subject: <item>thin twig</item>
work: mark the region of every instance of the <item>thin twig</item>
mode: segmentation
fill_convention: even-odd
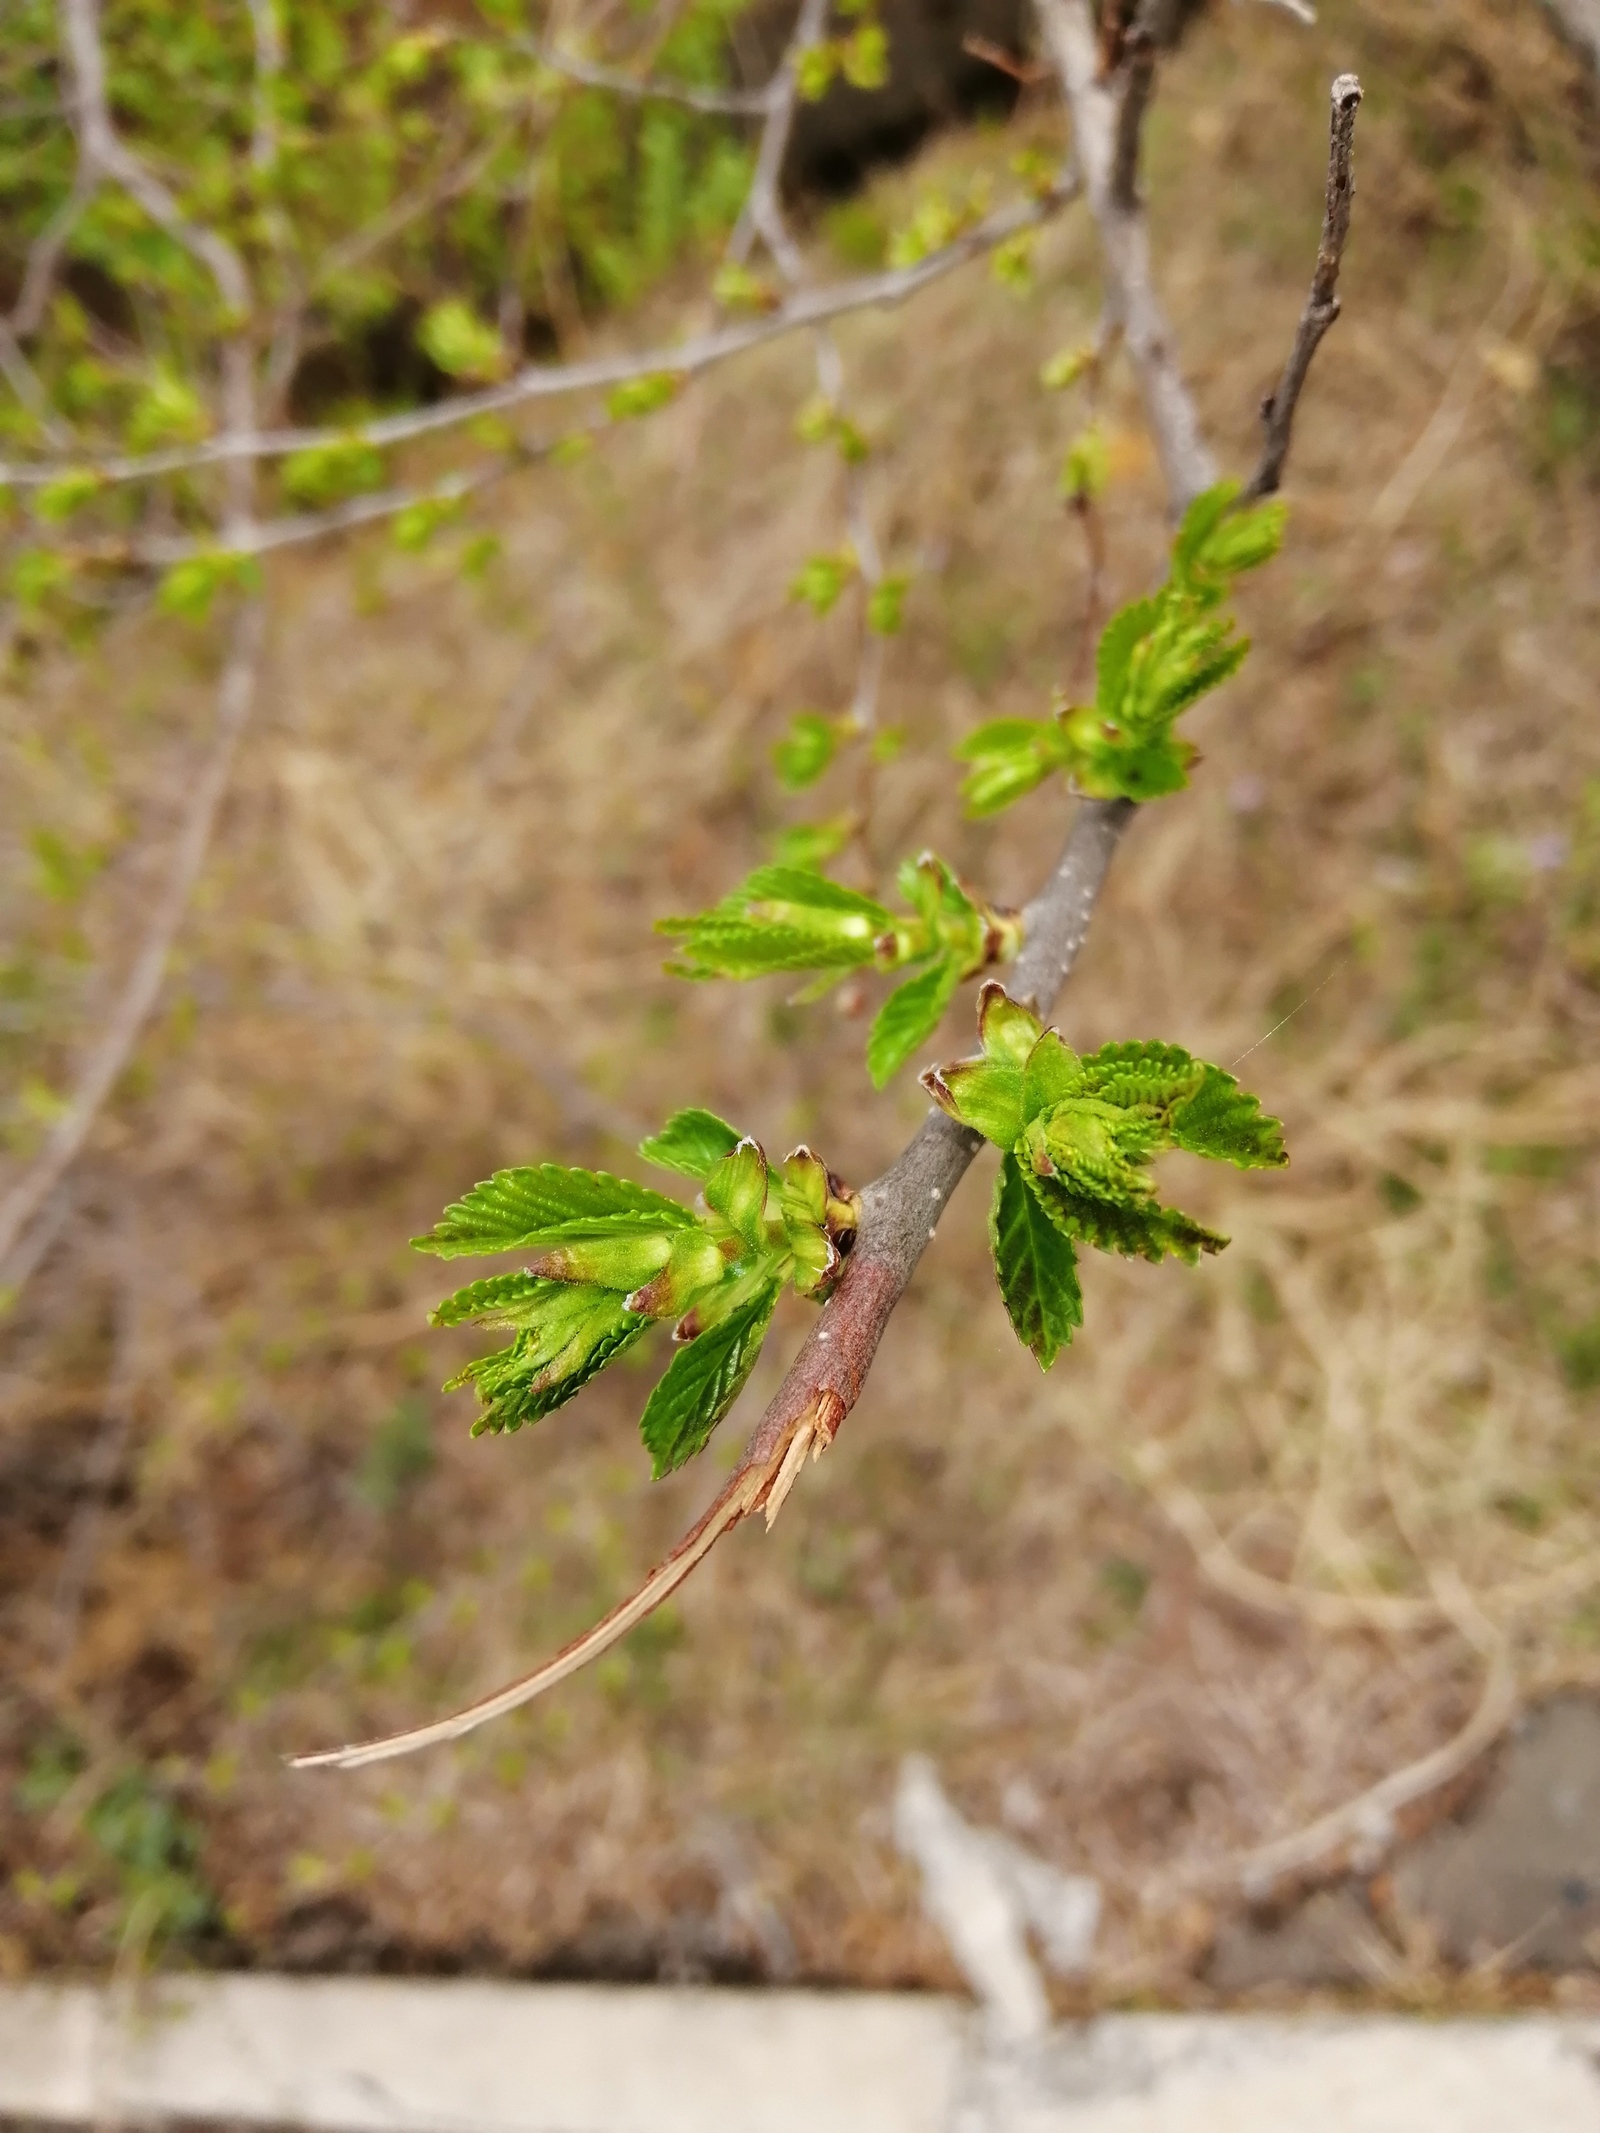
[[[992,66],[998,75],[1007,75],[1025,90],[1031,90],[1043,81],[1050,81],[1050,68],[1041,65],[1038,60],[1020,60],[1003,45],[996,45],[993,40],[970,29],[962,39],[962,51],[985,66]]]
[[[582,85],[640,100],[672,103],[707,115],[758,116],[768,112],[774,100],[778,77],[760,89],[744,91],[711,89],[679,81],[638,77],[585,59],[531,39],[515,39],[515,44],[552,70]]]
[[[1134,211],[1139,205],[1138,173],[1144,123],[1154,89],[1156,68],[1156,37],[1141,23],[1136,23],[1126,40],[1122,91],[1118,102],[1110,183],[1111,202],[1122,212]]]
[[[1018,233],[1042,224],[1078,195],[1077,179],[1068,174],[1042,198],[1016,202],[986,217],[914,266],[854,277],[801,292],[771,314],[719,328],[677,344],[561,366],[530,366],[501,384],[439,404],[352,427],[308,427],[220,435],[201,444],[147,454],[85,458],[72,462],[108,481],[124,482],[239,460],[264,461],[323,446],[359,442],[380,448],[405,443],[527,402],[606,388],[653,375],[693,376],[746,351],[856,311],[894,306]],[[22,488],[41,486],[58,477],[60,462],[0,465],[0,481]]]
[[[962,51],[1001,72],[1025,88],[1035,86],[1049,78],[1051,69],[1036,61],[1020,61],[1010,52],[986,37],[969,31],[962,39]]]
[[[1261,412],[1266,434],[1261,459],[1244,495],[1251,500],[1275,494],[1280,485],[1299,397],[1318,346],[1340,313],[1337,285],[1354,200],[1353,141],[1355,122],[1363,94],[1359,78],[1348,72],[1337,77],[1331,87],[1330,143],[1322,232],[1312,284],[1294,342],[1278,386],[1263,403]]]

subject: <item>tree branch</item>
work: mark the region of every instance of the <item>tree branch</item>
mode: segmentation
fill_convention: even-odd
[[[383,447],[400,444],[533,401],[610,387],[660,373],[691,377],[746,351],[859,310],[894,306],[1015,234],[1045,222],[1079,193],[1078,181],[1069,174],[1042,198],[1016,202],[991,214],[912,267],[864,275],[802,291],[769,315],[714,330],[676,345],[559,366],[531,366],[501,384],[442,403],[350,428],[299,428],[221,435],[198,446],[72,462],[110,482],[131,481],[232,461],[276,459],[313,448],[358,442]],[[19,488],[41,487],[59,476],[62,462],[0,465],[0,481]]]
[[[565,1680],[626,1634],[687,1578],[727,1531],[759,1510],[770,1528],[807,1457],[820,1457],[861,1395],[885,1328],[955,1190],[982,1144],[980,1137],[933,1110],[893,1166],[864,1189],[861,1227],[840,1281],[755,1428],[729,1481],[682,1541],[613,1612],[526,1677],[439,1721],[389,1737],[290,1759],[295,1767],[360,1767],[460,1737]],[[1079,0],[1039,0],[1075,117],[1080,161],[1102,235],[1111,317],[1126,333],[1176,512],[1214,482],[1214,471],[1149,283],[1148,252],[1141,213],[1117,207],[1111,197],[1116,102],[1097,83],[1093,23]],[[1076,960],[1114,853],[1134,812],[1133,802],[1082,801],[1054,875],[1023,913],[1024,944],[1008,983],[1013,994],[1047,1014]]]
[[[1085,0],[1034,0],[1046,45],[1071,113],[1080,169],[1099,232],[1107,287],[1107,309],[1124,338],[1162,466],[1171,508],[1175,516],[1218,479],[1216,463],[1202,436],[1196,412],[1178,367],[1170,328],[1152,287],[1146,219],[1136,197],[1127,205],[1117,199],[1118,133],[1123,99],[1131,89],[1127,76],[1101,81],[1095,25]]]
[[[582,85],[640,100],[670,102],[707,115],[758,116],[770,111],[778,83],[778,76],[760,89],[744,91],[713,90],[682,82],[633,76],[615,68],[599,65],[534,40],[518,38],[514,44],[552,70]]]
[[[743,262],[758,234],[767,241],[776,259],[798,267],[798,255],[783,228],[779,200],[779,186],[798,99],[800,62],[804,54],[821,40],[831,0],[803,0],[797,24],[768,90],[767,116],[760,140],[752,182],[728,245],[728,257]]]
[[[60,18],[67,61],[73,78],[80,151],[89,170],[119,183],[148,215],[207,268],[227,308],[240,319],[251,310],[251,289],[242,261],[235,248],[217,233],[189,220],[168,188],[118,136],[110,118],[98,0],[61,0]]]
[[[862,1227],[842,1278],[761,1419],[727,1485],[669,1556],[609,1615],[530,1674],[445,1719],[392,1737],[291,1759],[294,1767],[359,1767],[459,1737],[559,1684],[623,1637],[691,1575],[727,1530],[761,1509],[771,1525],[807,1454],[819,1456],[861,1394],[882,1334],[954,1191],[982,1144],[981,1138],[934,1109],[891,1169],[864,1190]],[[1127,801],[1081,802],[1060,863],[1046,887],[1024,912],[1025,945],[1012,974],[1011,990],[1048,1011],[1078,954],[1114,851],[1135,809]]]
[[[1288,360],[1276,390],[1263,402],[1262,417],[1266,432],[1261,459],[1244,495],[1249,501],[1275,494],[1280,485],[1300,393],[1320,342],[1339,315],[1340,305],[1336,291],[1354,200],[1353,141],[1355,122],[1363,94],[1359,78],[1347,72],[1332,83],[1330,143],[1322,233],[1311,288]]]

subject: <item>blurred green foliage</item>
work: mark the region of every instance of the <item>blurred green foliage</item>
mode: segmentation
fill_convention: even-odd
[[[204,537],[222,512],[223,471],[193,468],[127,487],[103,483],[90,469],[100,456],[191,447],[224,427],[224,341],[248,348],[258,423],[350,424],[497,378],[558,343],[594,306],[631,299],[686,252],[715,245],[737,215],[751,171],[748,129],[665,102],[645,102],[577,85],[538,56],[545,15],[519,0],[400,12],[371,0],[263,0],[254,8],[203,0],[175,11],[158,0],[104,0],[99,10],[110,115],[118,136],[193,228],[233,249],[249,291],[242,316],[200,256],[120,174],[84,181],[69,113],[77,91],[53,0],[16,0],[0,53],[0,309],[22,304],[0,373],[0,457],[59,466],[47,487],[15,487],[0,519],[4,574],[20,603],[43,615],[158,515],[166,530]],[[730,78],[729,25],[745,0],[693,0],[625,62],[669,79],[716,87]],[[260,508],[318,509],[376,488],[388,478],[382,455],[354,440],[293,455],[271,474]],[[168,586],[170,606],[202,613],[216,580],[202,570]]]
[[[66,1735],[51,1735],[36,1745],[14,1790],[18,1807],[31,1818],[65,1817],[64,1833],[76,1863],[49,1875],[25,1868],[15,1879],[21,1899],[67,1912],[96,1899],[112,1898],[110,1933],[117,1944],[134,1943],[141,1955],[175,1941],[192,1940],[221,1922],[217,1902],[202,1873],[202,1832],[182,1810],[162,1772],[136,1764],[92,1788],[74,1815],[74,1794],[89,1780],[87,1759],[78,1743]]]

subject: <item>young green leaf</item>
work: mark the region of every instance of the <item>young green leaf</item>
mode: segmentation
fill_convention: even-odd
[[[781,294],[770,280],[737,263],[729,261],[723,264],[716,273],[712,285],[713,301],[727,309],[762,312],[777,309],[781,301]]]
[[[392,536],[395,544],[402,552],[414,554],[424,550],[440,530],[460,517],[463,507],[460,499],[452,497],[424,497],[397,513],[393,523]]]
[[[676,1112],[658,1133],[640,1142],[638,1152],[646,1161],[703,1182],[715,1165],[738,1145],[740,1137],[736,1129],[709,1110],[693,1107]]]
[[[322,509],[345,498],[381,489],[385,476],[384,459],[377,449],[358,438],[350,438],[292,453],[282,464],[280,478],[288,500],[306,509]]]
[[[443,1257],[484,1255],[517,1249],[552,1247],[580,1240],[643,1236],[696,1225],[693,1213],[674,1200],[611,1174],[545,1164],[499,1171],[449,1207],[430,1233],[412,1240],[414,1248]]]
[[[527,1271],[541,1279],[600,1288],[629,1295],[648,1286],[674,1256],[674,1245],[694,1236],[693,1230],[654,1230],[645,1234],[613,1234],[581,1237],[538,1252]]]
[[[434,305],[424,317],[418,330],[419,344],[440,370],[459,378],[490,383],[507,373],[509,356],[499,333],[477,317],[468,303],[454,297]]]
[[[877,901],[808,869],[775,865],[759,869],[709,913],[657,921],[656,930],[683,942],[677,959],[667,967],[687,976],[748,978],[776,971],[855,968],[874,961],[877,939],[893,926],[892,914]]]
[[[698,1224],[674,1236],[665,1265],[638,1287],[629,1291],[625,1299],[628,1310],[650,1318],[678,1318],[693,1307],[704,1305],[736,1278],[717,1240],[707,1227]]]
[[[980,1041],[983,1053],[988,1060],[1023,1068],[1042,1033],[1041,1021],[1029,1008],[1012,1000],[1001,983],[990,979],[980,989],[978,1012]]]
[[[954,957],[944,956],[888,994],[870,1029],[867,1048],[867,1069],[875,1087],[882,1088],[937,1028],[961,980],[960,964]]]
[[[1208,1068],[1181,1047],[1157,1042],[1131,1041],[1106,1045],[1078,1061],[1079,1093],[1099,1097],[1126,1109],[1140,1108],[1169,1117],[1175,1106],[1196,1095],[1207,1073],[1221,1071]]]
[[[1009,1152],[1020,1139],[1024,1125],[1022,1105],[1022,1070],[1007,1059],[966,1059],[926,1070],[920,1080],[937,1105],[955,1120]]]
[[[1147,801],[1185,786],[1195,750],[1173,731],[1180,714],[1235,673],[1249,650],[1248,640],[1234,636],[1233,618],[1215,613],[1239,574],[1265,561],[1280,544],[1284,516],[1277,505],[1238,509],[1236,487],[1223,483],[1194,501],[1175,539],[1170,576],[1156,594],[1129,604],[1109,619],[1097,649],[1095,698],[1090,705],[1059,704],[1050,726],[1005,719],[981,728],[955,751],[974,766],[962,789],[973,815],[995,813],[1038,785],[1053,770],[1065,771],[1084,794]],[[1075,502],[1093,498],[1104,479],[1103,449],[1092,429],[1076,442],[1063,475],[1063,489]]]
[[[1094,345],[1090,343],[1080,343],[1063,348],[1050,357],[1041,368],[1038,381],[1047,390],[1062,390],[1072,386],[1095,366],[1097,360]]]
[[[613,421],[637,419],[656,411],[673,400],[681,389],[684,380],[677,373],[663,372],[620,383],[607,395],[606,410]]]
[[[1063,1178],[1038,1175],[1023,1161],[1018,1163],[1030,1191],[1047,1216],[1065,1235],[1110,1253],[1157,1262],[1170,1255],[1193,1265],[1202,1252],[1213,1253],[1224,1248],[1229,1240],[1176,1209],[1164,1207],[1152,1200],[1118,1203],[1075,1191]]]
[[[231,552],[219,551],[190,557],[172,566],[163,576],[157,599],[162,611],[196,622],[205,620],[218,593],[231,588],[254,592],[261,584],[261,567],[254,557]]]
[[[707,1206],[723,1218],[751,1252],[760,1253],[766,1246],[764,1221],[768,1184],[768,1168],[764,1152],[754,1140],[746,1137],[708,1174],[703,1187]]]
[[[1034,281],[1034,266],[1038,234],[1036,230],[1024,230],[1015,233],[996,247],[991,259],[991,274],[996,282],[1019,296],[1031,293]]]
[[[797,58],[795,78],[799,96],[803,101],[817,102],[825,95],[839,69],[841,56],[838,45],[831,42],[819,42],[801,51]]]
[[[61,524],[96,498],[105,486],[103,478],[92,469],[69,469],[46,483],[35,492],[33,505],[36,516],[45,524]]]
[[[786,1224],[822,1228],[828,1220],[829,1182],[826,1164],[802,1143],[782,1163],[780,1175],[780,1207]]]
[[[1081,1070],[1079,1059],[1065,1044],[1053,1028],[1042,1031],[1029,1053],[1024,1065],[1021,1088],[1022,1115],[1025,1126],[1041,1116],[1070,1101],[1080,1088]]]
[[[858,567],[853,550],[845,549],[834,553],[820,553],[809,558],[792,581],[789,589],[791,598],[810,606],[819,617],[828,614]]]
[[[1058,481],[1058,491],[1065,500],[1075,505],[1093,503],[1103,492],[1110,477],[1110,456],[1103,429],[1097,424],[1091,423],[1075,437],[1069,447]]]
[[[1174,542],[1172,578],[1192,592],[1217,601],[1224,596],[1228,583],[1235,577],[1264,563],[1279,551],[1287,516],[1283,504],[1275,500],[1242,509],[1236,508],[1239,489],[1237,482],[1220,482],[1190,505]]]
[[[867,22],[840,45],[840,66],[845,80],[856,90],[867,91],[883,88],[888,80],[888,40],[886,30],[877,22]]]
[[[1046,1371],[1082,1322],[1082,1298],[1077,1274],[1075,1249],[1070,1236],[1049,1217],[1026,1180],[1016,1156],[1009,1152],[1002,1158],[990,1214],[990,1239],[1002,1298],[1014,1330]]]
[[[801,790],[816,782],[831,764],[841,736],[841,722],[813,712],[801,712],[794,717],[787,732],[772,748],[772,757],[779,780],[788,790]]]
[[[992,721],[976,729],[954,750],[956,759],[972,766],[960,789],[969,815],[978,819],[1002,811],[1038,787],[1051,774],[1066,767],[1068,753],[1058,726],[1048,722],[1010,718]]]
[[[870,590],[867,601],[866,618],[868,628],[880,635],[895,635],[902,629],[904,605],[910,584],[910,576],[899,574],[882,577]]]
[[[655,1479],[677,1468],[701,1450],[736,1399],[758,1357],[778,1296],[776,1285],[760,1289],[748,1303],[680,1348],[652,1393],[640,1421],[641,1437],[652,1458]]]
[[[483,1322],[513,1326],[526,1326],[555,1286],[523,1270],[489,1276],[467,1285],[444,1300],[430,1313],[430,1323],[441,1328],[472,1322]]]
[[[776,863],[796,869],[818,869],[847,846],[856,832],[859,823],[853,814],[843,813],[817,823],[800,823],[782,831],[773,842],[773,856]]]
[[[506,1348],[475,1360],[446,1384],[445,1391],[472,1385],[483,1407],[472,1428],[472,1435],[512,1433],[562,1406],[647,1331],[650,1321],[629,1314],[616,1295],[553,1284],[560,1300]]]
[[[1282,1167],[1288,1163],[1280,1121],[1264,1113],[1257,1098],[1241,1088],[1233,1076],[1208,1064],[1198,1090],[1172,1111],[1171,1132],[1174,1145],[1199,1155],[1224,1160],[1239,1168]]]

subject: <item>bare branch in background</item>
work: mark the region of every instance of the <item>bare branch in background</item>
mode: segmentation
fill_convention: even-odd
[[[989,215],[913,266],[855,277],[800,292],[771,314],[717,329],[678,344],[561,366],[530,366],[502,384],[435,405],[354,427],[301,428],[221,435],[202,444],[137,456],[90,457],[74,462],[110,481],[127,481],[232,461],[277,459],[308,449],[357,441],[380,447],[400,444],[532,401],[610,387],[655,375],[692,376],[745,351],[858,310],[891,307],[1020,232],[1039,226],[1078,195],[1077,178],[1067,175],[1045,197],[1016,202]],[[56,463],[0,465],[0,480],[22,488],[43,486],[61,471]]]
[[[516,39],[516,44],[553,71],[583,85],[643,101],[669,102],[708,115],[737,116],[759,116],[771,110],[778,78],[761,89],[724,91],[656,78],[641,78],[528,39]]]
[[[727,248],[729,258],[739,263],[747,257],[757,234],[767,241],[775,259],[782,265],[786,256],[796,269],[800,260],[782,223],[779,188],[799,93],[799,73],[802,56],[821,40],[827,21],[829,0],[803,0],[797,24],[768,92],[767,117],[760,141],[752,181]]]
[[[1108,314],[1123,335],[1161,462],[1171,509],[1175,516],[1217,480],[1217,465],[1201,434],[1197,414],[1179,371],[1170,328],[1153,290],[1146,220],[1138,204],[1119,205],[1114,189],[1120,104],[1127,82],[1101,79],[1095,23],[1085,0],[1035,0],[1046,48],[1059,76],[1071,114],[1080,170],[1100,235]]]
[[[1110,196],[1118,209],[1132,212],[1139,204],[1138,173],[1145,116],[1154,90],[1157,49],[1171,40],[1173,10],[1169,0],[1144,0],[1122,44],[1123,87],[1118,104],[1110,182]]]
[[[988,38],[969,32],[962,38],[962,51],[1003,73],[1023,87],[1034,86],[1050,78],[1050,68],[1036,61],[1020,61],[1011,53]]]
[[[81,152],[71,191],[29,249],[18,294],[9,317],[0,318],[0,370],[23,406],[33,415],[47,441],[62,451],[69,446],[69,435],[50,410],[48,399],[24,351],[23,343],[38,330],[50,297],[59,263],[75,224],[95,190],[95,181],[86,168]]]
[[[1354,200],[1353,145],[1355,121],[1362,99],[1362,86],[1354,74],[1343,74],[1334,81],[1331,92],[1331,131],[1323,227],[1312,285],[1296,337],[1277,389],[1263,402],[1262,415],[1266,433],[1261,460],[1245,493],[1250,500],[1274,494],[1280,485],[1299,396],[1319,344],[1340,313],[1337,285]]]
[[[216,728],[211,751],[190,795],[166,880],[145,939],[107,1025],[80,1074],[74,1093],[34,1162],[0,1202],[0,1265],[8,1260],[26,1228],[42,1210],[86,1142],[94,1121],[127,1063],[157,1001],[173,947],[208,848],[240,738],[253,704],[264,628],[260,602],[251,599],[239,610],[219,690]]]
[[[215,232],[189,220],[168,188],[118,136],[109,114],[104,49],[101,41],[98,0],[62,0],[60,15],[65,53],[73,80],[80,150],[89,171],[119,183],[150,218],[207,267],[227,308],[242,319],[251,309],[251,288],[241,258],[233,246]]]
[[[61,0],[60,21],[65,53],[73,81],[80,157],[87,174],[111,179],[130,195],[148,216],[195,257],[211,275],[234,329],[221,347],[223,421],[229,437],[249,436],[256,427],[253,358],[243,330],[254,309],[252,286],[239,252],[220,234],[189,219],[169,189],[119,137],[110,116],[98,0]],[[249,521],[253,484],[246,473],[230,478],[226,513],[229,530],[241,530]]]
[[[282,33],[277,13],[277,0],[248,0],[254,43],[255,68],[251,160],[257,173],[266,173],[276,160],[278,142],[274,99],[276,82],[283,65],[284,51]]]

